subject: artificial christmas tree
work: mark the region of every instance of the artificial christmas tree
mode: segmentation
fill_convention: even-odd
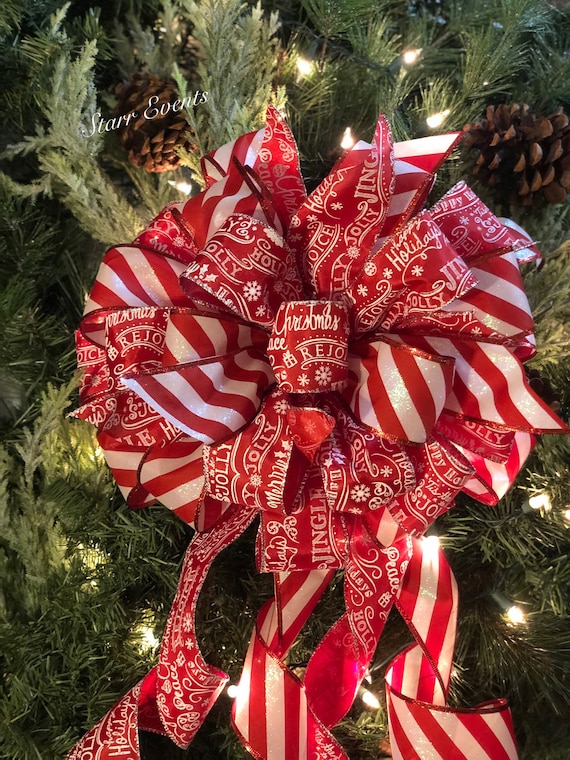
[[[1,482],[2,658],[0,753],[9,758],[62,758],[85,732],[157,662],[157,645],[174,595],[182,556],[193,531],[160,506],[129,512],[114,486],[90,426],[64,415],[78,404],[72,383],[73,332],[106,246],[133,240],[169,202],[185,200],[177,186],[197,190],[199,157],[262,125],[269,100],[283,108],[298,142],[303,173],[311,190],[328,174],[347,126],[357,139],[370,140],[379,111],[387,114],[396,142],[459,129],[479,118],[489,104],[528,103],[532,113],[551,114],[570,105],[566,55],[568,12],[536,0],[496,3],[290,2],[264,4],[267,12],[233,3],[142,3],[97,14],[86,0],[76,0],[61,14],[56,2],[3,3],[0,15],[2,69],[12,73],[1,84],[3,229],[0,286],[3,338],[0,383],[9,390],[2,417]],[[459,584],[461,604],[450,697],[453,706],[476,704],[499,694],[510,700],[521,758],[565,759],[570,738],[563,716],[568,708],[567,666],[568,636],[568,444],[564,438],[545,438],[528,460],[513,489],[493,509],[464,498],[434,525]],[[545,259],[543,267],[524,265],[524,281],[535,319],[539,352],[531,363],[559,394],[559,414],[568,417],[568,312],[567,203],[512,207],[472,175],[469,161],[457,152],[440,171],[428,203],[431,207],[457,181],[464,178],[497,214],[513,216],[538,242]],[[145,39],[177,84],[180,99],[199,88],[209,93],[208,102],[189,110],[188,119],[199,153],[183,156],[187,170],[153,174],[129,165],[113,131],[88,137],[94,113],[113,119],[109,88],[145,63],[128,59],[128,51],[143,51]],[[234,686],[241,672],[254,616],[272,594],[270,579],[256,572],[253,561],[254,525],[213,564],[198,601],[195,633],[206,662],[228,673]],[[387,756],[387,714],[382,694],[386,665],[412,640],[406,626],[390,615],[355,704],[333,733],[352,760]],[[231,698],[224,691],[188,750],[177,749],[168,738],[142,732],[140,738],[142,757],[249,757],[230,727]],[[286,666],[303,679],[314,646],[344,612],[342,577],[336,576],[288,655]],[[180,40],[170,34],[180,19],[191,25],[200,46],[199,81],[171,66],[181,56]],[[511,619],[503,611],[512,602],[519,610]],[[127,32],[117,35],[114,14]]]

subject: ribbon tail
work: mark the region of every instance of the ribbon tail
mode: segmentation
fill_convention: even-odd
[[[252,522],[257,513],[255,509],[245,509],[233,506],[209,532],[196,534],[188,549],[180,581],[164,633],[157,669],[156,699],[160,718],[166,733],[179,747],[187,748],[228,680],[228,675],[206,663],[197,643],[195,628],[195,614],[198,597],[211,565],[220,552],[236,540]]]
[[[232,713],[234,728],[243,745],[257,760],[312,760],[317,757],[323,760],[349,760],[341,747],[310,709],[304,685],[298,676],[284,664],[283,659],[332,577],[334,570],[313,570],[280,574],[277,595],[260,610],[245,660],[244,667]]]
[[[347,612],[327,632],[310,659],[305,678],[305,682],[310,706],[327,728],[336,725],[350,709],[371,661],[406,568],[409,554],[408,543],[406,538],[389,547],[381,546],[363,526],[355,523],[346,566],[344,593]]]
[[[138,702],[141,686],[141,681],[123,696],[121,700],[76,744],[68,755],[66,760],[106,760],[111,757],[117,760],[140,760],[140,753],[138,733]]]
[[[245,509],[234,506],[228,509],[221,520],[208,533],[197,533],[188,547],[178,587],[164,632],[158,663],[143,680],[127,693],[91,731],[83,737],[68,756],[68,760],[106,760],[111,757],[120,760],[137,760],[141,758],[138,737],[138,730],[150,730],[167,736],[180,747],[187,749],[228,679],[226,674],[206,663],[197,643],[195,628],[195,611],[201,589],[211,565],[218,554],[236,540],[252,522],[257,513],[255,509]]]
[[[392,661],[386,675],[388,713],[393,757],[399,760],[435,760],[441,758],[464,760],[518,760],[511,717],[506,700],[495,700],[470,709],[453,709],[446,705],[455,636],[457,608],[457,588],[452,572],[440,549],[434,547],[429,540],[414,540],[414,550],[397,605],[417,640]]]

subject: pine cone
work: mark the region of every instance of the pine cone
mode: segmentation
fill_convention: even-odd
[[[124,117],[117,130],[122,146],[129,151],[128,160],[134,167],[142,167],[149,172],[162,172],[176,169],[181,161],[174,149],[181,147],[191,152],[196,152],[197,148],[187,137],[191,131],[184,114],[183,105],[177,93],[173,82],[164,80],[155,74],[143,73],[134,73],[127,83],[118,84],[115,89],[117,100],[115,115]]]
[[[465,147],[480,151],[473,171],[484,183],[496,189],[497,194],[523,205],[531,205],[535,194],[540,191],[548,203],[564,203],[570,186],[570,121],[561,107],[549,116],[537,116],[531,113],[528,105],[508,105],[487,106],[485,118],[464,126],[467,133]]]

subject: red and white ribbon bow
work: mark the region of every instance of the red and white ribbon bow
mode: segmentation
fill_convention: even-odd
[[[371,660],[391,606],[396,603],[418,642],[392,662],[387,677],[393,751],[400,758],[516,758],[509,713],[502,701],[465,712],[445,707],[453,647],[456,604],[455,584],[441,552],[427,553],[420,537],[461,491],[494,505],[510,486],[540,432],[563,432],[564,426],[527,384],[522,363],[534,354],[533,325],[518,266],[540,255],[527,236],[502,224],[463,182],[428,210],[422,210],[436,171],[461,136],[452,134],[393,144],[386,120],[380,117],[372,144],[358,143],[307,198],[293,137],[277,110],[268,109],[266,128],[239,138],[203,160],[207,189],[187,202],[168,206],[132,244],[114,247],[106,254],[87,304],[78,339],[78,361],[84,372],[78,416],[95,424],[110,467],[130,506],[137,508],[158,500],[196,527],[156,666],[74,749],[69,758],[139,758],[137,729],[162,732],[182,747],[188,746],[227,678],[205,662],[195,641],[194,616],[197,596],[212,559],[260,515],[257,555],[260,570],[274,573],[277,594],[259,611],[233,712],[235,729],[254,758],[288,760],[347,757],[329,730],[348,711]],[[315,650],[302,680],[286,667],[285,656],[337,568],[345,568],[345,611]]]

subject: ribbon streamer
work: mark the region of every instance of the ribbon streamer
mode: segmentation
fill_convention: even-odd
[[[350,707],[374,654],[391,606],[396,604],[418,642],[397,657],[386,674],[393,755],[406,760],[452,758],[515,760],[516,751],[508,708],[501,700],[466,711],[446,707],[455,632],[456,586],[442,554],[430,552],[421,537],[437,517],[452,507],[460,490],[492,506],[514,481],[539,432],[567,432],[561,422],[529,387],[521,364],[534,354],[533,324],[518,265],[540,255],[527,235],[500,222],[462,181],[430,209],[422,209],[437,170],[461,136],[452,134],[393,144],[386,120],[380,116],[372,144],[360,142],[347,152],[320,186],[307,198],[293,137],[281,115],[270,106],[265,129],[239,137],[202,161],[207,189],[184,203],[169,205],[132,244],[117,246],[106,254],[86,306],[77,340],[79,365],[84,371],[78,416],[95,424],[107,461],[130,507],[138,509],[158,500],[196,528],[155,668],[73,750],[69,758],[138,760],[138,728],[159,732],[187,748],[227,678],[204,662],[196,641],[194,615],[198,594],[212,560],[259,515],[257,558],[259,570],[275,574],[275,595],[258,613],[233,710],[233,724],[242,743],[257,760],[341,760],[347,756],[330,731]],[[287,653],[336,570],[345,570],[345,610],[317,647],[302,677],[286,666]]]
[[[413,554],[396,603],[418,642],[393,659],[386,676],[392,757],[405,760],[439,760],[444,757],[460,760],[516,760],[517,756],[513,727],[506,701],[498,699],[471,709],[453,710],[445,705],[451,672],[458,599],[455,579],[439,547],[433,548],[429,542],[414,540]]]

